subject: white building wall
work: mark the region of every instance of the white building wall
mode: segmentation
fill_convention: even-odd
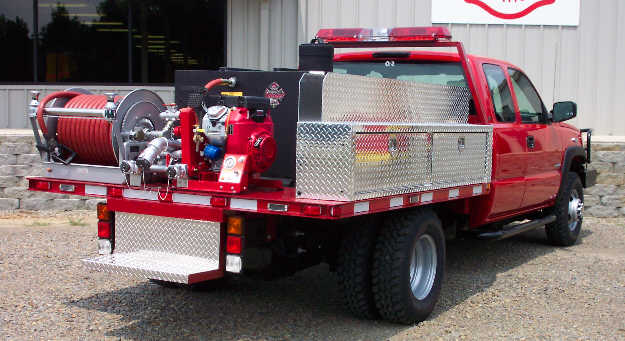
[[[625,91],[625,7],[625,0],[581,0],[580,27],[548,26],[485,25],[448,24],[455,39],[463,42],[470,53],[506,60],[524,69],[538,88],[548,108],[554,100],[575,100],[579,107],[579,117],[572,122],[579,127],[592,127],[598,135],[625,136],[625,100],[620,97]],[[228,0],[228,66],[267,69],[274,67],[297,67],[297,44],[311,40],[319,28],[342,27],[430,26],[431,0]]]

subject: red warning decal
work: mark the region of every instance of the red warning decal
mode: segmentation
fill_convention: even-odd
[[[280,103],[285,96],[286,96],[286,92],[284,90],[278,83],[274,81],[265,89],[264,97],[272,99],[277,99]]]

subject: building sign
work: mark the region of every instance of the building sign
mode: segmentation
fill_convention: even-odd
[[[478,24],[506,24],[529,25],[552,25],[575,26],[579,25],[580,0],[432,0],[432,23],[455,23]]]

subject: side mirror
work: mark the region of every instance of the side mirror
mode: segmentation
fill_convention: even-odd
[[[577,106],[575,102],[569,101],[562,102],[558,102],[554,104],[552,112],[553,122],[562,122],[576,117],[577,113]]]

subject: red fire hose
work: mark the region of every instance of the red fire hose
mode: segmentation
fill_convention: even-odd
[[[219,85],[223,85],[234,86],[235,82],[234,79],[227,79],[217,78],[219,79],[215,79],[207,83],[204,87],[207,90],[209,90],[215,86]]]
[[[56,138],[59,143],[69,148],[77,154],[75,162],[103,165],[107,165],[116,166],[117,162],[112,144],[111,134],[112,124],[104,119],[88,119],[82,118],[60,117],[57,124]],[[107,97],[103,95],[94,95],[63,91],[54,93],[45,97],[40,104],[37,111],[37,119],[42,131],[44,135],[48,135],[48,130],[45,124],[44,115],[44,108],[51,100],[59,98],[69,98],[69,101],[65,104],[64,108],[85,109],[103,109],[107,101]]]

